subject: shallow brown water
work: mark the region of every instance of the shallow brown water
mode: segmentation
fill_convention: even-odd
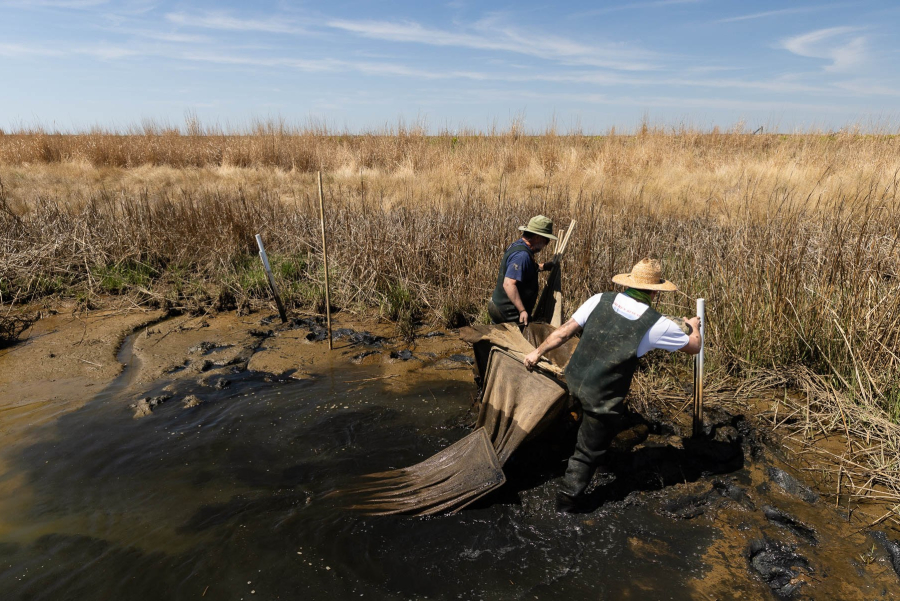
[[[855,556],[869,544],[863,533],[851,538],[837,516],[820,502],[809,503],[774,486],[766,475],[772,459],[758,443],[669,444],[663,427],[650,441],[621,458],[597,490],[596,510],[586,515],[561,515],[553,511],[553,493],[567,453],[565,432],[523,448],[509,463],[509,486],[460,514],[427,519],[362,516],[346,510],[333,492],[351,485],[359,475],[415,463],[467,434],[463,424],[475,387],[469,382],[424,379],[399,388],[379,378],[377,367],[333,362],[308,369],[310,377],[299,381],[247,370],[223,375],[231,384],[218,391],[189,379],[155,381],[148,389],[151,396],[167,385],[173,397],[144,418],[134,420],[129,387],[140,368],[134,364],[83,407],[38,426],[0,452],[5,471],[0,479],[0,587],[3,599],[440,599],[619,599],[772,598],[771,589],[751,567],[748,543],[769,538],[793,546],[812,566],[795,598],[892,598],[897,580],[881,556],[869,566]],[[762,506],[773,505],[816,529],[815,544],[767,518]],[[185,409],[181,400],[192,393],[204,398],[201,405]],[[128,363],[131,338],[119,356]]]

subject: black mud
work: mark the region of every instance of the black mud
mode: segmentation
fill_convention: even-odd
[[[752,541],[748,549],[748,558],[751,569],[759,575],[779,598],[790,598],[809,582],[808,576],[813,572],[812,567],[807,559],[797,552],[796,548],[783,542],[765,539]]]

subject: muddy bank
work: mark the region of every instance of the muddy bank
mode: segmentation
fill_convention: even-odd
[[[333,329],[333,351],[328,351],[324,322],[316,317],[296,317],[286,324],[266,313],[240,317],[230,314],[166,317],[162,311],[108,311],[82,315],[63,311],[37,321],[23,342],[0,352],[0,410],[4,414],[1,430],[10,434],[21,416],[30,425],[78,408],[121,374],[124,362],[132,365],[127,388],[120,393],[132,396],[161,388],[160,384],[196,380],[202,387],[225,388],[230,376],[249,370],[278,378],[303,379],[324,366],[331,368],[344,364],[373,366],[378,372],[371,379],[385,379],[392,390],[407,387],[411,378],[436,376],[457,381],[470,380],[471,350],[454,335],[424,328],[416,341],[408,344],[396,338],[394,326],[374,320],[344,318],[336,320]],[[126,356],[120,354],[128,337]],[[162,394],[156,396],[154,406],[160,403]]]
[[[6,436],[13,436],[18,432],[80,407],[123,371],[123,365],[116,357],[127,335],[161,319],[164,313],[158,311],[106,311],[89,314],[78,314],[67,311],[45,317],[35,322],[24,341],[0,352],[0,431]]]
[[[507,464],[508,485],[460,514],[429,519],[364,517],[345,510],[333,494],[366,473],[413,464],[466,435],[474,394],[469,349],[450,332],[423,333],[414,346],[399,342],[389,325],[341,316],[335,325],[334,351],[329,351],[319,321],[309,316],[283,325],[266,314],[167,318],[149,314],[96,316],[85,333],[71,317],[55,316],[37,327],[27,343],[0,355],[0,374],[20,390],[59,398],[54,410],[15,413],[26,395],[0,391],[0,427],[9,428],[7,415],[15,415],[15,436],[4,436],[0,448],[0,587],[14,599],[213,598],[310,598],[442,599],[595,598],[891,599],[900,591],[898,533],[835,508],[781,452],[778,444],[743,406],[710,405],[705,439],[691,440],[674,407],[631,416],[628,430],[616,441],[609,466],[593,479],[589,514],[557,515],[552,502],[575,432],[572,420],[561,420],[547,435],[520,448]],[[41,363],[31,372],[28,365],[83,337],[97,354],[69,356],[66,364]],[[96,373],[82,370],[82,358],[97,364]]]

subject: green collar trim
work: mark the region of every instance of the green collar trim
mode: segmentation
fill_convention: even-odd
[[[624,292],[624,294],[632,298],[649,306],[652,304],[652,298],[649,292],[632,288],[627,288]]]

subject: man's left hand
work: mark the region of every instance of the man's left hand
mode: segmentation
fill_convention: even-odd
[[[686,322],[690,327],[691,325],[692,330],[699,330],[700,326],[700,320],[699,316],[696,316],[686,320]]]
[[[540,359],[541,355],[536,349],[524,357],[523,363],[528,370],[531,371]]]

